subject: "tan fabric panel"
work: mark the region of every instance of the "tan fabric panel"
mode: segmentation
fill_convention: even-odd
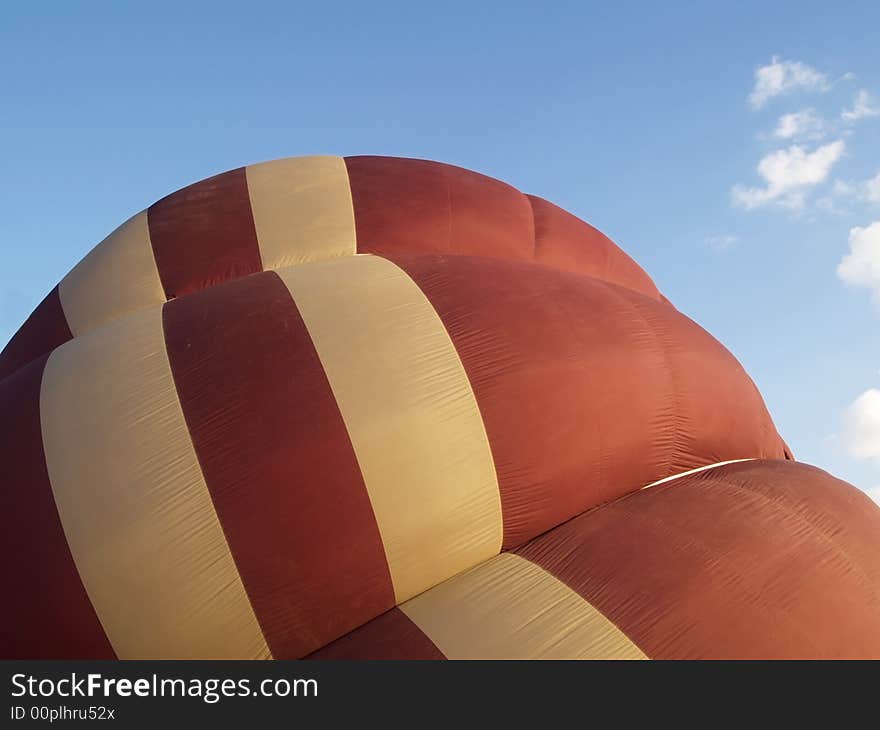
[[[570,588],[537,565],[512,553],[503,553],[485,563],[447,581],[401,605],[400,609],[414,622],[449,659],[646,659],[644,653],[618,628]]]
[[[247,166],[247,182],[257,237],[264,270],[276,269],[305,262],[353,254],[356,250],[355,222],[348,176],[344,159],[332,156],[312,156],[284,159]]]
[[[163,303],[165,298],[151,246],[147,220],[147,212],[143,211],[130,218],[88,253],[62,280],[59,286],[60,300],[72,334],[76,337],[109,320],[128,312]]]
[[[350,437],[378,523],[398,602],[404,601],[443,580],[500,552],[502,537],[502,515],[494,464],[482,419],[468,379],[456,351],[438,315],[419,288],[401,269],[386,259],[369,255],[357,255],[283,269],[277,273],[290,289],[321,360]]]
[[[48,471],[63,527],[83,583],[117,655],[123,659],[194,658],[268,658],[270,654],[238,573],[201,472],[178,399],[164,343],[161,307],[154,307],[117,320],[55,350],[46,364],[40,399],[42,431]]]

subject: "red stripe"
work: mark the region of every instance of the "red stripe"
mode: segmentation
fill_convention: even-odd
[[[36,308],[12,338],[0,354],[0,380],[39,357],[50,352],[58,346],[71,339],[72,335],[62,308],[57,285]]]
[[[753,385],[739,365],[722,346],[672,308],[631,291],[593,279],[528,264],[476,258],[396,255],[392,257],[418,284],[441,317],[466,370],[484,420],[498,475],[504,519],[504,547],[511,548],[591,507],[673,473],[727,459],[765,455],[782,457],[781,442]]]
[[[238,168],[193,184],[166,197],[151,206],[148,211],[150,239],[163,288],[168,300],[229,280],[263,270],[250,203],[245,168]]]
[[[587,275],[637,291],[654,299],[660,299],[660,294],[652,280],[638,264],[606,236],[592,226],[544,199],[534,196],[527,196],[534,214],[535,241],[535,260],[543,264]]]
[[[356,223],[358,252],[385,255],[403,253],[448,253],[518,260],[534,260],[556,268],[588,275],[627,287],[656,299],[661,297],[654,283],[638,264],[601,232],[562,209],[538,197],[525,195],[503,182],[462,168],[425,160],[365,156],[346,158]]]
[[[445,656],[409,617],[397,608],[393,609],[370,621],[357,629],[311,654],[306,658],[318,660],[444,660]]]
[[[639,492],[570,521],[520,549],[519,554],[545,568],[590,602],[654,659],[742,658],[880,658],[880,551],[876,548],[880,527],[880,511],[863,493],[818,469],[789,461],[764,461],[726,465]]]
[[[267,272],[199,292],[164,305],[164,326],[168,351],[180,399],[201,467],[246,589],[274,657],[298,658],[394,606],[394,595],[380,535],[352,447],[325,374],[300,315],[285,285],[274,272]]]
[[[7,517],[0,533],[0,552],[4,557],[0,592],[5,596],[0,609],[0,620],[4,628],[0,635],[0,656],[4,659],[114,659],[115,655],[82,583],[68,545],[56,507],[46,467],[43,449],[39,406],[42,377],[48,354],[0,382],[0,461],[4,466],[3,487],[0,491],[0,512]]]
[[[453,166],[424,160],[365,156],[345,158],[352,195],[355,216],[358,252],[384,254],[403,252],[456,253],[528,260],[532,258],[534,245],[531,210],[526,198],[514,188],[495,179]]]

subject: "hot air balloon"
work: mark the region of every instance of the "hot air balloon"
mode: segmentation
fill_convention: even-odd
[[[880,511],[862,492],[814,467],[794,461],[752,380],[729,351],[664,297],[647,274],[604,234],[553,204],[480,174],[437,162],[396,158],[323,156],[276,160],[226,172],[171,194],[122,224],[75,266],[38,306],[0,355],[4,658],[703,658],[880,657]]]

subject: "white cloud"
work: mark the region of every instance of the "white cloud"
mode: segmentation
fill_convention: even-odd
[[[866,181],[863,185],[864,190],[863,195],[865,200],[873,203],[880,204],[880,171],[876,176]]]
[[[870,488],[863,490],[870,497],[876,502],[880,505],[880,483],[872,488]]]
[[[823,119],[817,115],[814,109],[805,109],[801,111],[787,114],[780,117],[773,135],[779,139],[820,139],[824,134],[825,124]]]
[[[755,85],[749,97],[750,104],[757,109],[763,107],[769,99],[798,90],[817,92],[827,91],[831,86],[826,75],[798,61],[786,61],[774,56],[769,64],[758,68],[755,72]]]
[[[832,185],[831,194],[836,197],[849,197],[855,195],[857,188],[853,183],[837,179],[836,179]]]
[[[850,251],[843,258],[837,268],[837,274],[846,284],[857,287],[864,287],[871,290],[876,301],[880,304],[880,221],[875,221],[866,227],[857,227],[850,229],[849,240]]]
[[[862,89],[857,94],[855,98],[853,107],[850,109],[844,109],[841,113],[841,119],[846,122],[855,122],[865,118],[880,116],[880,106],[866,90]]]
[[[846,445],[850,455],[854,458],[862,460],[874,460],[880,463],[880,390],[873,388],[861,394],[846,410],[844,414],[844,429]]]
[[[738,241],[738,237],[731,235],[717,235],[715,236],[710,236],[705,238],[705,243],[711,248],[717,251],[722,251],[728,249]]]
[[[817,198],[815,202],[816,209],[824,213],[840,217],[850,215],[851,211],[846,207],[839,204],[839,199],[832,194]]]
[[[827,199],[830,202],[847,199],[876,204],[880,204],[880,172],[872,178],[862,181],[847,181],[836,179],[831,187]]]
[[[766,183],[766,187],[760,188],[754,187],[748,188],[738,185],[731,190],[733,204],[749,210],[770,203],[776,203],[785,207],[796,209],[802,208],[809,189],[826,180],[833,166],[845,151],[845,144],[841,139],[807,152],[802,146],[794,145],[767,155],[760,161],[757,170]]]

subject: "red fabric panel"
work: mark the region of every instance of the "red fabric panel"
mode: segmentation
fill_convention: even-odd
[[[595,228],[541,198],[524,195],[505,183],[461,168],[432,161],[366,156],[346,158],[354,207],[359,252],[380,254],[411,253],[445,253],[536,261],[546,265],[592,276],[627,287],[656,299],[660,296],[650,277],[624,252]]]
[[[486,176],[457,167],[436,162],[388,157],[346,157],[355,215],[358,252],[384,254],[402,252],[452,253],[529,260],[533,257],[534,241],[531,209],[525,196],[507,184]]]
[[[527,196],[533,208],[535,233],[535,260],[543,264],[587,275],[634,290],[654,299],[660,299],[660,294],[650,277],[637,263],[600,231],[559,207],[539,197]]]
[[[0,380],[42,355],[49,353],[58,346],[71,339],[72,335],[62,308],[57,285],[49,293],[36,308],[0,353]]]
[[[306,659],[325,660],[349,659],[364,660],[444,660],[445,656],[409,617],[396,607],[313,653]]]
[[[737,361],[714,339],[674,309],[632,291],[590,278],[524,263],[462,257],[396,255],[391,258],[416,281],[436,309],[458,351],[480,407],[494,457],[502,499],[505,548],[513,547],[591,507],[654,481],[691,468],[730,459],[761,456],[782,458],[782,444],[759,395]]]
[[[4,628],[0,635],[0,656],[4,659],[115,659],[115,655],[82,583],[68,545],[54,500],[44,458],[39,407],[42,377],[48,355],[44,355],[0,383],[0,461],[5,466],[0,499],[0,513],[6,516],[0,535],[0,553],[4,556],[0,592],[3,596],[0,619]]]
[[[627,634],[648,656],[660,659],[755,658],[880,658],[880,509],[863,493],[818,469],[791,461],[759,461],[726,465],[641,491],[581,516],[536,539],[517,552],[567,583]]]
[[[232,279],[263,270],[248,192],[245,168],[238,168],[190,185],[158,201],[147,210],[151,242],[161,281],[167,298],[178,297]]]
[[[673,308],[650,302],[624,289],[622,293],[652,332],[665,360],[671,390],[675,395],[670,429],[675,447],[668,461],[664,476],[680,473],[698,466],[739,458],[785,458],[785,444],[777,432],[758,389],[745,370],[729,351],[705,330],[686,316]]]
[[[267,272],[208,289],[164,305],[164,328],[177,390],[202,469],[245,587],[274,657],[297,659],[394,606],[394,595],[380,535],[352,447],[325,374],[303,322],[287,288],[274,272]]]

